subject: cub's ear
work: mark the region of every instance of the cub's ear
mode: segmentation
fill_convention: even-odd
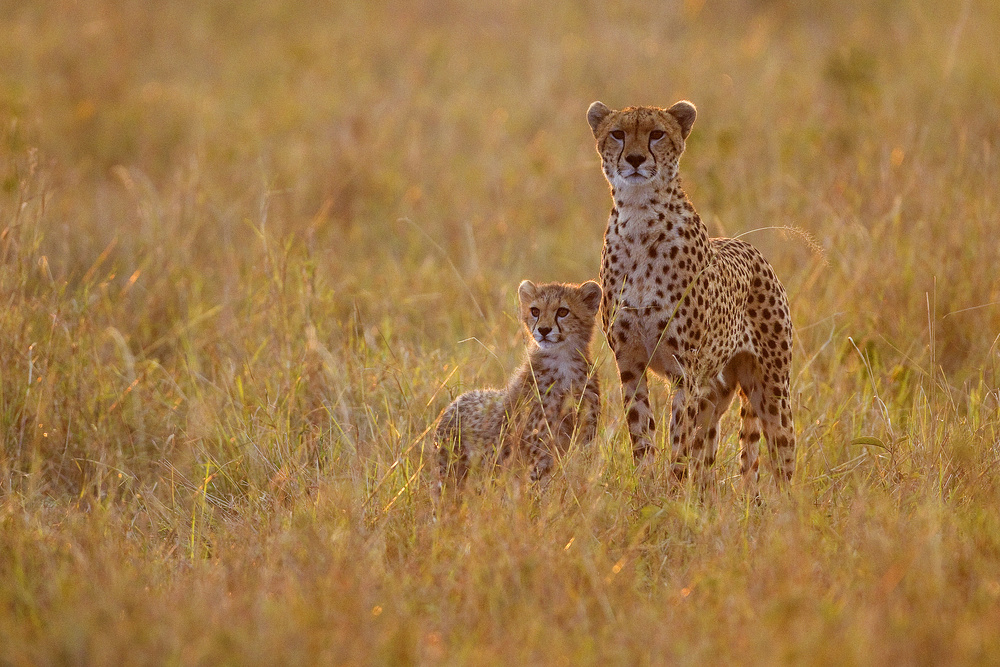
[[[596,139],[597,137],[598,129],[605,118],[611,113],[611,109],[599,101],[595,101],[589,106],[587,114],[587,118]]]
[[[519,301],[522,306],[526,305],[531,299],[533,299],[536,293],[536,286],[530,280],[525,280],[520,283],[518,290],[518,295]]]
[[[682,138],[686,140],[690,132],[696,117],[697,113],[695,106],[691,103],[687,101],[679,101],[667,110],[679,123],[681,130]]]
[[[591,310],[596,313],[600,305],[603,292],[601,287],[596,281],[587,281],[580,286],[579,290],[583,303]]]

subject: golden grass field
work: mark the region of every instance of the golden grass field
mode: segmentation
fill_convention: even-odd
[[[721,0],[574,2],[452,0],[347,2],[0,0],[0,665],[109,664],[993,664],[1000,660],[1000,7],[996,2]],[[610,199],[585,115],[589,103],[663,105],[687,98],[700,109],[681,169],[687,191],[714,235],[742,235],[763,250],[788,288],[796,331],[792,387],[799,465],[788,494],[777,493],[765,467],[759,506],[737,491],[736,413],[727,415],[714,485],[706,494],[670,481],[665,464],[638,473],[632,465],[614,363],[602,335],[594,341],[606,400],[597,443],[566,458],[543,492],[507,475],[437,507],[430,425],[458,391],[503,382],[524,353],[514,296],[520,279],[581,281],[596,276]],[[670,388],[658,382],[653,400],[664,425]]]

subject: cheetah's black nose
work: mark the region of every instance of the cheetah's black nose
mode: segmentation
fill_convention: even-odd
[[[643,155],[633,154],[626,157],[625,159],[633,168],[637,168],[645,161],[646,157]]]
[[[539,326],[538,331],[541,335],[543,338],[547,336],[552,329],[551,327],[540,327]]]

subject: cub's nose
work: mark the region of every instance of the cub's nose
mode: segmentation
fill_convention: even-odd
[[[625,160],[634,168],[638,168],[646,159],[644,155],[633,154],[626,157]]]
[[[552,328],[550,327],[540,327],[537,329],[543,338],[545,337],[551,332]]]

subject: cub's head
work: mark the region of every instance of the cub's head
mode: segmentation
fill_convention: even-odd
[[[570,340],[576,345],[586,347],[590,341],[602,295],[602,289],[598,283],[589,281],[579,285],[560,283],[535,284],[525,279],[520,285],[518,291],[521,318],[533,340],[543,349],[551,348]]]
[[[678,163],[696,116],[696,107],[688,101],[680,101],[668,109],[653,107],[628,107],[618,112],[598,101],[590,105],[587,116],[597,143],[597,151],[601,155],[605,177],[616,191],[658,183],[668,183],[677,176]]]

